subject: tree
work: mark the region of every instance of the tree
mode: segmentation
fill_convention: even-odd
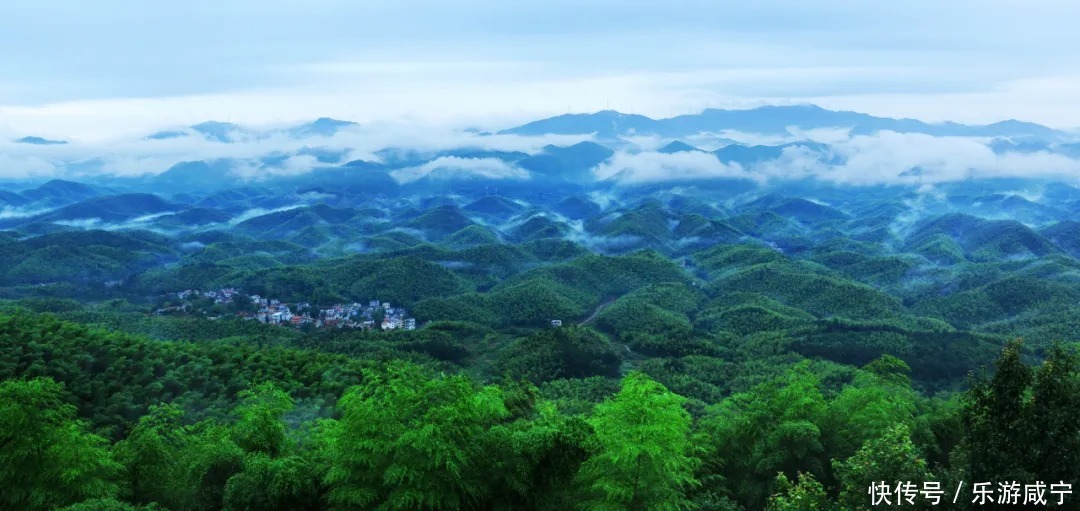
[[[372,375],[365,384],[350,389],[339,402],[342,416],[336,427],[330,428],[329,455],[333,464],[325,480],[330,486],[329,500],[336,508],[390,510],[435,509],[449,510],[474,508],[489,495],[491,483],[484,468],[491,453],[486,450],[491,426],[508,415],[501,393],[496,387],[477,388],[469,378],[459,375],[430,378],[414,365],[399,362],[389,365],[385,376]]]
[[[155,505],[141,506],[132,505],[112,498],[104,498],[100,499],[92,499],[62,508],[58,511],[160,511],[163,509]]]
[[[908,426],[900,424],[888,429],[880,438],[868,441],[856,454],[843,461],[833,460],[835,471],[841,482],[839,502],[845,510],[857,511],[862,510],[870,511],[877,508],[868,493],[871,484],[884,482],[892,488],[901,483],[911,483],[916,492],[913,505],[905,500],[905,507],[916,509],[930,509],[935,508],[917,492],[922,489],[924,481],[938,482],[928,468],[925,459],[911,440]],[[893,495],[890,502],[896,504],[901,497]],[[950,502],[942,496],[945,503]]]
[[[1041,435],[1031,454],[1031,470],[1046,481],[1080,481],[1080,424],[1076,421],[1080,414],[1080,362],[1075,351],[1070,351],[1058,344],[1053,346],[1045,360],[1036,373],[1029,404],[1032,423]]]
[[[283,415],[294,407],[293,399],[285,392],[281,390],[272,382],[265,382],[247,390],[240,392],[238,396],[241,400],[234,413],[238,418],[232,429],[232,436],[237,445],[247,452],[262,452],[274,457],[283,453],[287,447],[286,429],[282,419]]]
[[[830,458],[845,459],[854,454],[866,441],[879,437],[891,427],[897,424],[912,424],[916,411],[915,404],[917,395],[910,386],[909,369],[906,363],[894,357],[886,355],[872,362],[856,374],[854,381],[843,389],[829,404],[828,415],[824,422],[827,454]]]
[[[1030,419],[1030,410],[1026,405],[1026,395],[1034,377],[1034,371],[1021,361],[1022,342],[1017,341],[1007,344],[996,364],[996,372],[992,380],[977,382],[967,393],[964,402],[964,420],[970,476],[984,481],[1021,481],[1034,480],[1034,475],[1028,471],[1025,463],[1029,450],[1038,445],[1039,432],[1033,429],[1035,425]]]
[[[536,407],[536,418],[523,418],[506,425],[498,425],[492,428],[489,446],[490,459],[487,467],[490,479],[497,485],[492,492],[492,500],[483,508],[497,510],[565,510],[573,507],[576,495],[573,488],[573,479],[589,453],[587,446],[593,438],[592,428],[583,418],[562,415],[551,402],[540,402]]]
[[[640,372],[632,372],[623,379],[622,388],[615,397],[599,404],[589,422],[594,428],[599,449],[581,468],[577,478],[586,491],[584,508],[599,510],[673,510],[689,508],[690,501],[684,495],[685,490],[698,484],[693,474],[700,461],[693,455],[690,434],[691,415],[682,408],[684,398],[670,392],[662,385]]]
[[[180,423],[184,413],[174,405],[150,406],[148,414],[141,418],[125,439],[114,446],[114,456],[125,468],[128,498],[134,503],[145,504],[155,502],[166,504],[173,502],[173,476],[179,451],[187,439]]]
[[[702,432],[709,450],[707,461],[709,471],[725,480],[724,486],[731,491],[735,500],[748,509],[762,509],[773,492],[777,474],[781,473],[790,478],[798,477],[799,472],[813,474],[819,478],[828,475],[823,429],[829,406],[819,388],[819,381],[809,370],[808,364],[801,363],[783,376],[758,385],[748,392],[735,394],[709,410],[710,417],[702,421]]]
[[[264,452],[253,452],[245,455],[242,471],[229,479],[225,486],[223,499],[225,511],[313,511],[322,509],[320,499],[322,487],[319,480],[320,475],[312,458],[296,455],[278,458],[272,458]]]
[[[968,477],[982,481],[1074,481],[1080,478],[1080,427],[1075,418],[1080,412],[1080,379],[1077,354],[1057,344],[1050,349],[1044,362],[1036,369],[1024,364],[1021,358],[1022,341],[1013,341],[1006,346],[996,365],[997,370],[992,379],[976,383],[963,397],[963,421],[965,429],[963,448],[968,464]]]
[[[776,493],[771,497],[766,508],[767,511],[827,511],[835,509],[836,505],[829,498],[823,486],[810,474],[799,474],[797,483],[793,485],[787,477],[782,473],[777,476],[775,485],[777,489]]]
[[[526,378],[537,384],[560,378],[581,378],[598,375],[607,376],[617,376],[620,359],[611,344],[603,335],[592,329],[569,326],[568,327],[545,329],[515,342],[502,352],[496,364],[496,369],[518,377]]]
[[[207,419],[187,429],[188,440],[180,451],[177,460],[176,473],[172,485],[176,487],[179,495],[177,508],[186,510],[199,511],[217,510],[223,508],[225,488],[228,480],[243,470],[244,452],[231,438],[231,429]]]
[[[63,402],[63,386],[47,378],[0,382],[0,498],[0,508],[34,511],[52,509],[94,498],[114,497],[118,491],[117,481],[121,467],[110,457],[105,439],[88,432],[85,423],[76,419],[76,408]]]

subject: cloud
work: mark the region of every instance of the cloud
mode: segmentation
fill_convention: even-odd
[[[393,172],[399,182],[412,182],[437,169],[487,177],[525,178],[528,173],[510,164],[493,158],[437,157],[440,151],[459,149],[536,153],[547,145],[566,146],[592,138],[586,135],[549,135],[543,136],[485,135],[417,121],[400,121],[348,126],[331,136],[292,137],[283,124],[244,127],[234,143],[222,143],[194,135],[168,139],[126,138],[103,141],[74,141],[65,145],[37,145],[13,143],[11,138],[0,140],[0,178],[18,179],[56,177],[91,179],[100,175],[135,177],[159,173],[180,162],[225,159],[232,162],[231,172],[240,178],[254,180],[280,176],[296,176],[326,165],[307,152],[315,148],[345,155],[344,161],[359,159],[379,162],[378,150],[395,147],[437,160]],[[786,135],[766,136],[745,132],[703,133],[684,141],[707,150],[730,143],[777,145],[807,140],[830,144],[830,155],[822,155],[804,146],[787,147],[779,159],[745,167],[718,162],[711,154],[695,152],[660,154],[654,151],[671,140],[648,136],[624,137],[612,159],[595,169],[597,178],[633,183],[725,177],[745,178],[757,181],[808,178],[855,185],[940,183],[980,177],[1055,177],[1073,180],[1080,172],[1077,160],[1062,155],[1045,152],[997,154],[987,146],[987,139],[887,132],[852,136],[846,127],[807,130],[789,129]],[[267,156],[275,156],[272,163],[267,163]]]
[[[597,191],[593,191],[588,194],[589,199],[598,205],[604,212],[614,205],[618,203],[618,201],[614,194]]]
[[[1048,152],[996,154],[983,140],[964,137],[937,137],[921,134],[904,134],[892,132],[880,132],[874,135],[860,135],[835,144],[831,147],[846,162],[839,165],[815,165],[804,160],[798,171],[813,172],[822,180],[856,185],[891,184],[932,184],[984,178],[1018,177],[1023,178],[1063,178],[1075,181],[1080,175],[1080,161]]]
[[[259,208],[248,209],[239,215],[228,220],[227,225],[234,226],[250,219],[274,213],[286,211],[303,207],[303,205],[293,205],[284,207],[271,209]]]
[[[296,155],[286,158],[282,161],[272,165],[258,165],[253,161],[239,161],[231,169],[232,174],[242,179],[259,181],[278,177],[295,176],[307,173],[316,168],[325,166],[314,155]]]
[[[156,228],[153,225],[154,220],[176,213],[172,212],[154,213],[116,222],[106,222],[97,217],[60,220],[51,222],[59,225],[83,229],[97,229],[110,231],[123,230],[148,230],[167,235],[168,231]]]
[[[669,154],[653,152],[643,152],[634,154],[620,152],[594,169],[595,176],[601,180],[614,180],[625,183],[638,183],[662,181],[671,181],[708,178],[733,178],[759,180],[756,176],[747,172],[737,164],[724,164],[714,154],[701,152],[684,152]]]
[[[222,143],[196,135],[162,139],[148,139],[141,136],[93,141],[73,141],[69,144],[45,146],[14,143],[12,137],[0,139],[0,177],[13,178],[51,177],[92,178],[100,174],[133,177],[160,173],[181,162],[226,159],[235,161],[234,174],[244,179],[298,175],[326,165],[310,154],[297,154],[313,148],[346,154],[343,161],[359,160],[378,161],[377,150],[392,147],[404,148],[434,157],[438,151],[466,148],[488,151],[516,151],[533,153],[550,144],[564,146],[591,139],[586,135],[519,136],[515,135],[483,135],[430,124],[410,122],[390,122],[346,127],[331,136],[292,137],[284,131],[285,124],[245,127],[234,143]],[[272,165],[265,165],[261,159],[269,155],[283,155],[285,159]],[[72,165],[86,160],[100,163],[92,166]]]
[[[804,145],[796,145],[783,148],[779,158],[758,163],[751,168],[751,172],[760,180],[796,180],[816,177],[820,178],[829,171],[830,167],[823,160],[823,155]]]
[[[999,178],[1050,178],[1073,182],[1080,182],[1080,160],[1045,151],[996,153],[983,138],[942,136],[884,131],[869,135],[849,136],[847,129],[820,129],[813,132],[792,133],[792,138],[804,139],[811,138],[830,143],[825,150],[820,150],[812,146],[796,144],[785,147],[777,158],[741,166],[737,163],[723,164],[711,153],[687,152],[663,154],[652,151],[629,152],[620,150],[613,158],[594,169],[597,179],[626,183],[656,182],[719,178],[744,178],[760,183],[808,179],[854,186],[895,185],[930,185],[974,179]],[[791,137],[776,137],[770,143],[791,143]],[[651,148],[657,145],[652,139],[644,139],[646,146]],[[747,140],[747,134],[732,132],[734,136]]]
[[[4,154],[0,153],[0,178],[13,178],[18,179],[47,177],[55,175],[58,173],[56,166],[52,163],[43,158],[31,155],[19,154]]]
[[[638,151],[655,151],[661,148],[673,140],[655,135],[625,135],[618,138]]]
[[[563,239],[579,244],[599,253],[608,254],[622,252],[627,249],[641,246],[644,239],[638,236],[630,235],[620,235],[612,237],[592,234],[586,230],[584,220],[574,220],[553,212],[546,212],[542,214],[555,221],[562,223],[568,226],[570,230]],[[537,215],[529,215],[522,220],[530,218]]]
[[[299,200],[311,203],[315,203],[329,200],[333,200],[336,196],[329,193],[323,193],[315,191],[310,191],[294,195]]]
[[[656,2],[487,2],[308,3],[233,1],[226,7],[203,0],[174,5],[108,0],[90,5],[66,1],[58,19],[56,1],[14,2],[0,19],[0,31],[21,45],[5,62],[0,95],[13,106],[0,109],[2,118],[43,135],[72,130],[93,134],[160,122],[195,123],[210,117],[230,117],[247,122],[273,122],[309,114],[349,116],[349,109],[374,119],[413,114],[434,118],[546,115],[611,107],[653,115],[672,115],[707,106],[733,106],[755,101],[810,101],[875,113],[985,121],[1020,115],[1047,123],[1075,124],[1080,107],[1075,95],[1078,66],[1070,53],[1078,41],[1073,21],[1080,12],[1074,2],[995,2],[915,0],[898,6],[863,2],[688,2],[675,9]]]
[[[716,132],[702,132],[682,140],[700,149],[711,151],[733,143],[750,146],[759,145],[780,145],[808,141],[831,144],[848,139],[851,128],[842,126],[807,129],[803,129],[796,126],[788,126],[785,134],[765,134],[733,129],[727,129]]]
[[[27,218],[46,213],[51,209],[42,209],[22,208],[7,206],[0,208],[0,220]]]
[[[523,179],[529,178],[529,173],[522,169],[497,158],[463,158],[451,156],[443,156],[422,165],[391,171],[391,176],[400,183],[409,183],[420,179],[436,171],[452,173],[456,175],[469,175],[487,178],[502,179],[506,178]]]
[[[58,225],[83,229],[93,229],[100,228],[102,224],[102,218],[85,218],[83,219],[59,220],[51,222]]]
[[[791,126],[786,129],[790,134],[792,138],[786,142],[810,141],[828,144],[832,144],[844,141],[850,137],[851,128],[845,127],[828,127],[808,129],[802,129],[796,126]]]

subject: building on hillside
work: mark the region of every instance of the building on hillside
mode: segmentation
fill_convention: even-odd
[[[562,325],[562,321],[558,319],[552,319],[550,323],[552,328],[561,327]]]

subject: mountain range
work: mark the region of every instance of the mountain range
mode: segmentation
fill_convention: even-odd
[[[746,110],[706,110],[699,114],[660,119],[611,111],[555,116],[503,130],[495,134],[467,132],[439,148],[389,142],[364,149],[366,128],[360,124],[326,117],[293,126],[263,129],[212,121],[152,134],[143,143],[161,143],[178,138],[201,140],[173,164],[127,177],[109,171],[117,154],[88,154],[80,159],[51,158],[58,175],[108,192],[177,195],[204,195],[249,187],[265,188],[275,195],[312,190],[340,195],[388,197],[500,190],[508,194],[568,196],[592,190],[608,190],[613,187],[662,188],[679,184],[738,190],[824,186],[918,186],[988,178],[1010,178],[1068,182],[1068,177],[1080,171],[1080,145],[1073,134],[1028,122],[1008,121],[980,126],[877,117],[860,113],[828,110],[810,105],[764,107]],[[23,178],[12,183],[0,196],[0,206],[19,209],[5,213],[9,217],[32,218],[28,211],[68,205],[92,197],[84,185]],[[19,141],[46,151],[58,141],[27,136]],[[807,133],[832,129],[833,135],[816,140]],[[80,149],[79,143],[67,143],[65,151]]]
[[[912,119],[899,119],[879,117],[857,112],[828,110],[814,105],[768,106],[743,110],[706,109],[701,113],[659,119],[607,110],[589,114],[567,114],[536,121],[501,131],[505,134],[530,135],[555,134],[595,134],[603,139],[627,135],[655,135],[665,137],[688,137],[704,132],[720,133],[728,130],[766,134],[787,134],[790,128],[805,130],[842,127],[849,128],[856,134],[866,134],[881,131],[892,131],[902,133],[919,133],[936,136],[992,137],[1020,137],[1051,141],[1056,141],[1070,138],[1070,134],[1033,123],[1009,120],[986,125],[968,125],[950,122],[932,124]]]

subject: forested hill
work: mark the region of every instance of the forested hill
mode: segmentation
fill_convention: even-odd
[[[18,313],[0,318],[0,508],[25,510],[394,509],[871,509],[866,490],[873,481],[937,481],[950,490],[962,481],[1075,481],[1080,473],[1078,355],[1060,346],[1049,349],[1044,364],[1026,365],[1019,342],[1008,344],[998,359],[994,377],[976,380],[970,391],[946,397],[928,397],[912,389],[907,364],[888,354],[854,371],[841,387],[801,363],[690,414],[685,399],[641,371],[630,371],[609,389],[603,379],[567,380],[540,390],[529,382],[510,379],[485,383],[464,375],[441,373],[408,361],[358,362],[344,356],[290,348],[258,349],[219,341],[169,343],[67,323],[46,315]],[[558,351],[579,349],[582,331],[550,329],[538,339]]]
[[[0,511],[61,509],[274,510],[658,510],[868,510],[870,481],[941,482],[949,504],[960,482],[1076,483],[1078,447],[1076,347],[1080,340],[1080,197],[1077,134],[1016,122],[969,126],[881,118],[808,106],[707,112],[661,120],[612,112],[557,117],[506,130],[399,138],[390,129],[327,119],[270,132],[212,121],[109,146],[80,141],[18,146],[37,165],[47,162],[55,173],[6,182],[0,201]]]

